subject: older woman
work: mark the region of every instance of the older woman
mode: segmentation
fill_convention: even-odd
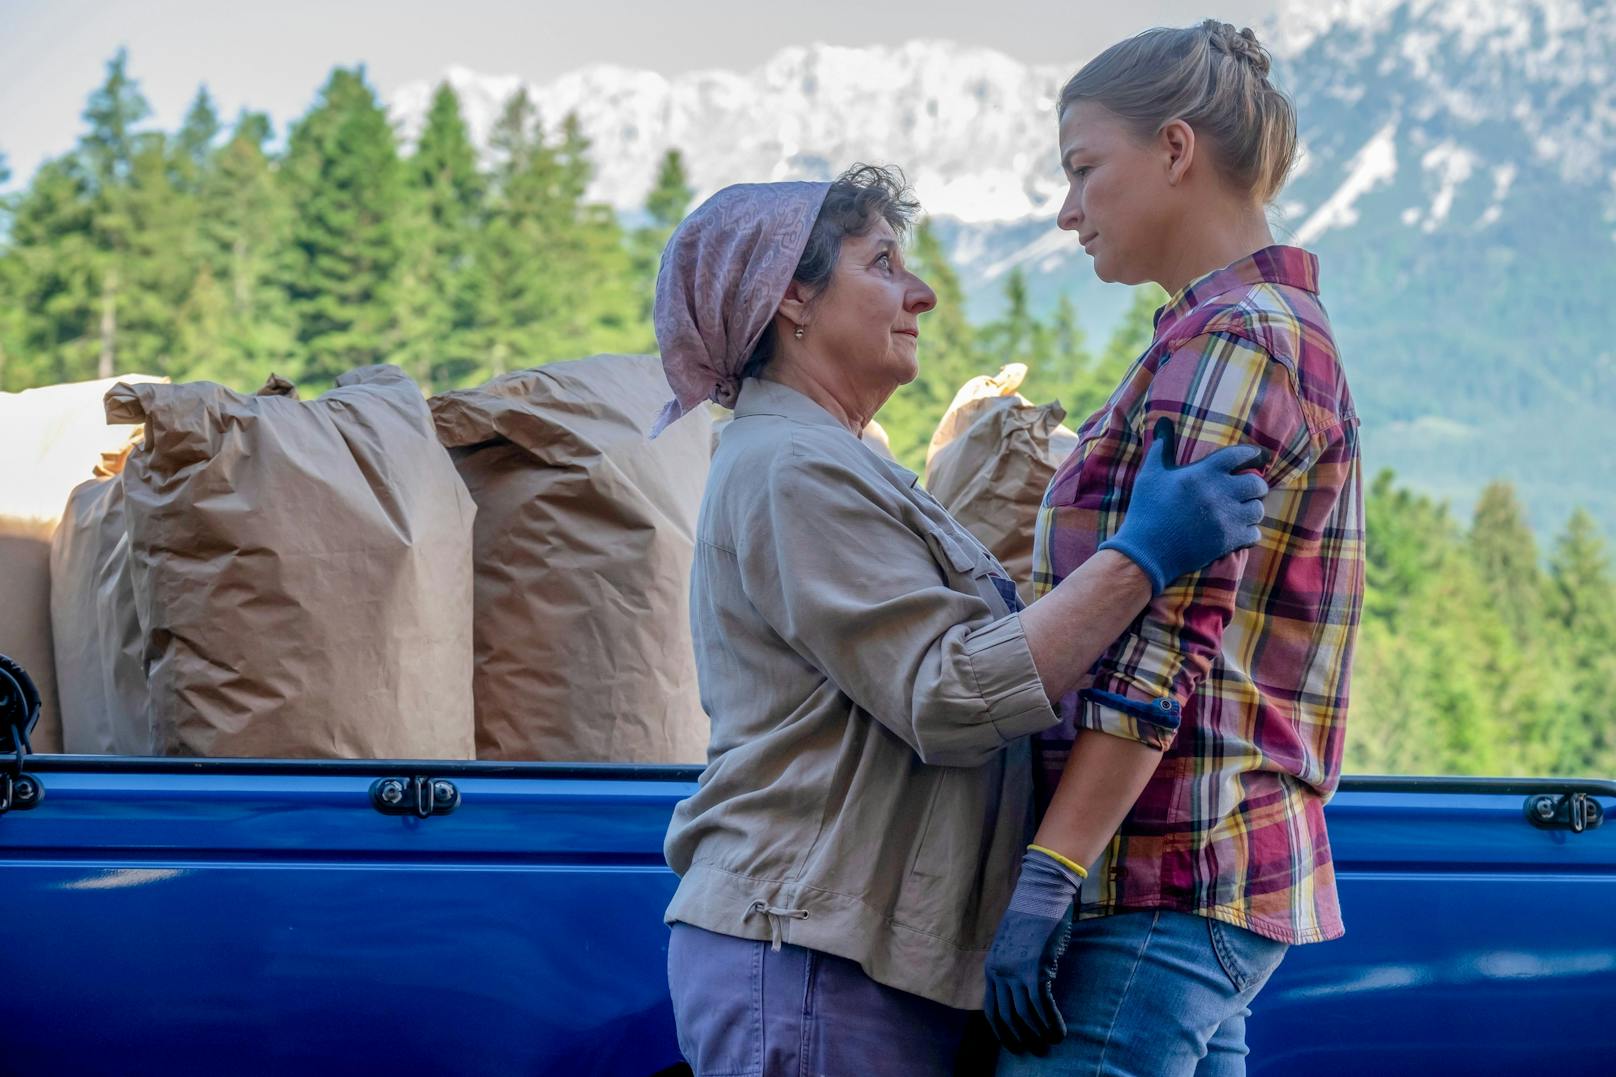
[[[1167,467],[1159,450],[1136,480],[1126,523],[1107,548],[1024,612],[1002,567],[903,470],[863,446],[859,433],[893,391],[916,377],[921,315],[933,308],[935,293],[905,266],[900,240],[916,207],[894,174],[864,166],[832,182],[731,186],[697,209],[672,238],[658,280],[655,327],[675,396],[657,430],[710,398],[736,409],[715,457],[701,513],[692,584],[692,616],[702,696],[712,724],[709,762],[695,794],[677,807],[666,841],[666,860],[683,878],[668,910],[670,983],[682,1050],[698,1074],[951,1073],[971,1009],[981,1007],[983,964],[1033,823],[1029,736],[1057,723],[1051,700],[1061,698],[1167,582],[1254,540],[1266,484],[1247,473],[1259,450],[1234,446],[1187,468]]]

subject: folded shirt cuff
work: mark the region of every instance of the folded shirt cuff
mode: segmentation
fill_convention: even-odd
[[[1039,732],[1056,724],[1058,720],[1032,659],[1019,614],[1013,614],[968,634],[962,648],[975,678],[979,693],[987,708],[989,719],[1002,739],[1007,742]]]
[[[1171,745],[1182,719],[1182,705],[1173,695],[1154,694],[1114,677],[1102,677],[1095,686],[1081,692],[1076,717],[1076,727],[1094,730],[1131,740],[1164,751]]]

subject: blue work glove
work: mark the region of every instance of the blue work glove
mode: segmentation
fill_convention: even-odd
[[[1080,876],[1041,851],[1031,849],[1024,855],[1020,878],[993,940],[986,966],[985,1014],[1001,1044],[1014,1053],[1046,1054],[1049,1046],[1062,1041],[1067,1030],[1052,993],[1058,963],[1069,938],[1075,902],[1081,888]]]
[[[1264,517],[1263,500],[1270,488],[1264,479],[1256,473],[1234,474],[1242,469],[1267,466],[1268,451],[1251,445],[1228,446],[1190,464],[1176,467],[1176,433],[1170,420],[1163,418],[1155,425],[1154,440],[1133,485],[1127,512],[1120,530],[1098,548],[1117,550],[1133,560],[1148,576],[1156,595],[1176,578],[1202,568],[1236,550],[1256,544],[1260,538],[1259,525]]]

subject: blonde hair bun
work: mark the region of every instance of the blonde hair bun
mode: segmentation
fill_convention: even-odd
[[[1213,19],[1206,19],[1201,27],[1208,32],[1215,45],[1232,57],[1248,64],[1259,77],[1267,78],[1272,66],[1270,54],[1259,42],[1254,32],[1249,27],[1238,29],[1232,24]]]

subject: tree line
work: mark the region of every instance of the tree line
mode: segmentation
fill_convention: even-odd
[[[438,86],[414,146],[403,145],[362,68],[332,70],[313,105],[278,144],[268,116],[246,110],[227,127],[204,87],[174,133],[150,128],[149,107],[121,52],[87,102],[78,146],[43,165],[19,192],[0,202],[0,390],[140,372],[255,389],[271,371],[292,377],[312,396],[354,365],[396,362],[430,391],[479,383],[502,372],[601,351],[654,351],[651,312],[656,267],[667,238],[689,208],[693,192],[677,149],[660,158],[638,225],[590,199],[591,149],[575,117],[542,117],[524,90],[507,100],[485,146],[475,146],[452,87]],[[1348,770],[1411,773],[1616,775],[1616,725],[1604,714],[1603,693],[1616,678],[1616,594],[1606,541],[1587,512],[1573,514],[1544,557],[1508,484],[1489,485],[1468,528],[1437,503],[1381,472],[1368,489],[1368,588],[1349,719]],[[1044,318],[1032,310],[1021,270],[1006,275],[1002,315],[982,325],[968,322],[961,284],[932,228],[922,219],[911,238],[909,264],[938,291],[939,306],[926,318],[921,377],[895,395],[879,416],[900,459],[919,470],[932,431],[961,382],[1014,361],[1029,365],[1025,396],[1063,402],[1074,425],[1102,403],[1149,340],[1160,291],[1141,288],[1115,332],[1091,345],[1068,298]]]
[[[292,126],[282,151],[271,150],[273,130],[266,115],[244,111],[227,132],[205,87],[174,134],[143,128],[149,107],[120,52],[84,110],[85,129],[74,151],[44,165],[11,204],[0,266],[0,386],[8,388],[141,371],[252,388],[273,368],[319,390],[347,368],[381,361],[398,363],[429,388],[464,385],[513,368],[594,351],[646,349],[650,284],[660,246],[690,199],[677,153],[664,160],[645,227],[626,231],[607,207],[588,203],[589,146],[572,116],[547,128],[523,91],[507,102],[480,159],[451,88],[439,88],[413,151],[401,154],[397,135],[362,69],[334,69],[311,110]]]
[[[654,350],[651,314],[656,269],[665,241],[690,207],[692,191],[678,150],[661,157],[637,227],[627,227],[610,207],[589,201],[590,146],[574,116],[542,117],[523,89],[506,101],[485,145],[475,146],[453,88],[438,86],[414,146],[404,147],[362,68],[333,70],[313,103],[278,146],[269,117],[245,110],[227,129],[204,86],[173,133],[149,127],[150,108],[121,51],[85,104],[83,132],[74,150],[47,163],[0,208],[0,386],[9,389],[138,371],[254,389],[273,368],[317,393],[345,369],[373,362],[397,362],[430,391],[477,383],[505,371],[598,352]],[[919,223],[910,256],[939,292],[940,308],[928,318],[924,377],[882,415],[901,457],[914,462],[960,382],[1013,360],[1032,366],[1031,394],[1063,399],[1073,413],[1095,400],[1148,334],[1151,298],[1143,295],[1124,327],[1099,355],[1091,354],[1068,299],[1046,323],[1031,312],[1024,276],[1009,275],[1004,316],[982,327],[966,323],[962,288],[929,224]]]

